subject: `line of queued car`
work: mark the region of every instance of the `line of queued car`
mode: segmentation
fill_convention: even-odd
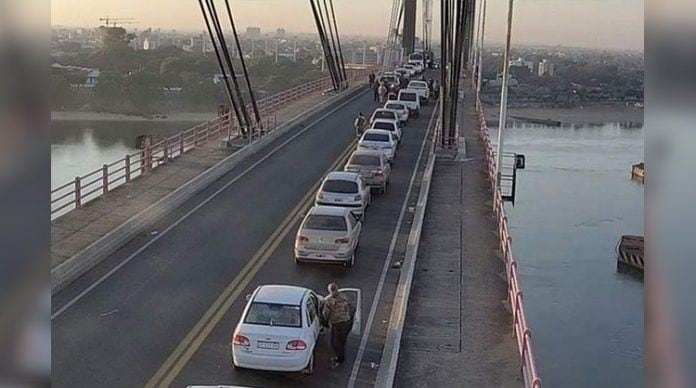
[[[330,172],[323,180],[314,198],[314,204],[304,216],[296,235],[294,246],[294,259],[297,264],[315,262],[340,264],[348,268],[354,266],[364,221],[373,198],[373,192],[383,194],[387,191],[393,163],[397,156],[403,130],[411,117],[418,117],[421,105],[429,101],[427,82],[412,80],[406,89],[399,90],[398,98],[390,100],[373,112],[367,123],[367,128],[361,135],[356,148],[341,171]],[[324,297],[311,289],[289,285],[261,285],[247,297],[247,304],[231,336],[230,345],[232,367],[238,368],[310,374],[314,371],[315,349],[324,324],[321,315]],[[360,334],[361,290],[354,288],[342,288],[339,292],[350,301],[353,334]],[[405,66],[411,77],[421,71],[415,65]]]

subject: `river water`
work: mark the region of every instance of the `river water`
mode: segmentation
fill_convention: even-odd
[[[51,187],[54,188],[107,164],[122,158],[128,153],[136,152],[136,139],[139,135],[148,134],[157,137],[169,136],[192,127],[199,123],[184,121],[144,121],[114,120],[97,121],[71,120],[52,121],[51,138]]]
[[[526,307],[541,374],[546,386],[579,387],[643,387],[643,281],[634,275],[616,271],[616,246],[621,234],[644,235],[644,186],[631,180],[631,165],[643,161],[643,129],[610,123],[598,126],[550,127],[539,125],[516,123],[505,132],[505,151],[526,154],[526,170],[519,170],[516,203],[508,206],[514,254],[519,262]]]

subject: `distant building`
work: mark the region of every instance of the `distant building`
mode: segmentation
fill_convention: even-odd
[[[85,83],[82,87],[93,87],[97,85],[100,74],[100,70],[95,68],[96,69],[91,69],[87,74],[87,78]]]
[[[538,65],[538,74],[539,76],[543,76],[547,75],[551,77],[555,77],[555,64],[551,63],[547,59],[543,59]]]
[[[511,60],[509,63],[510,67],[524,67],[528,68],[530,73],[534,73],[535,69],[535,63],[531,61],[528,61],[522,58],[519,58],[515,60]]]
[[[255,27],[251,26],[253,27],[248,27],[246,28],[246,32],[245,34],[246,38],[255,39],[260,37],[261,35],[261,31],[260,27]]]
[[[144,38],[142,45],[143,50],[153,50],[157,48],[157,45],[156,40],[153,39],[149,37],[145,37],[147,38]]]
[[[285,29],[281,27],[276,30],[276,37],[279,38],[284,38],[286,34],[286,30]]]

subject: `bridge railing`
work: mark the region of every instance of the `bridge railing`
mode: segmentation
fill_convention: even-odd
[[[72,210],[81,207],[89,201],[106,195],[110,191],[123,184],[160,166],[209,141],[225,137],[234,139],[240,137],[240,127],[235,116],[230,112],[214,119],[197,125],[187,130],[153,144],[145,144],[143,149],[126,155],[122,158],[69,181],[51,190],[51,217],[55,218]],[[262,121],[263,130],[262,135],[272,131],[276,126],[275,112],[279,109],[307,96],[325,91],[332,86],[330,77],[324,77],[314,81],[303,84],[259,100],[257,104]],[[348,81],[366,80],[371,68],[348,70]],[[252,105],[246,107],[248,114],[253,117]]]
[[[521,370],[525,386],[535,388],[541,387],[541,379],[539,374],[532,341],[532,333],[527,323],[525,312],[523,296],[519,280],[518,266],[512,252],[511,237],[509,230],[509,225],[500,188],[496,186],[496,154],[493,149],[482,106],[479,99],[477,106],[480,135],[484,143],[486,155],[488,179],[495,191],[494,198],[494,213],[498,222],[500,245],[505,264],[507,281],[508,297],[513,315],[513,329],[521,362]]]

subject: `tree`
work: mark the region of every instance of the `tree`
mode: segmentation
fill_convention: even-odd
[[[123,27],[107,27],[101,26],[99,29],[101,36],[101,44],[103,49],[107,51],[114,52],[126,49],[128,48],[128,44],[135,38],[135,34],[128,34]]]

